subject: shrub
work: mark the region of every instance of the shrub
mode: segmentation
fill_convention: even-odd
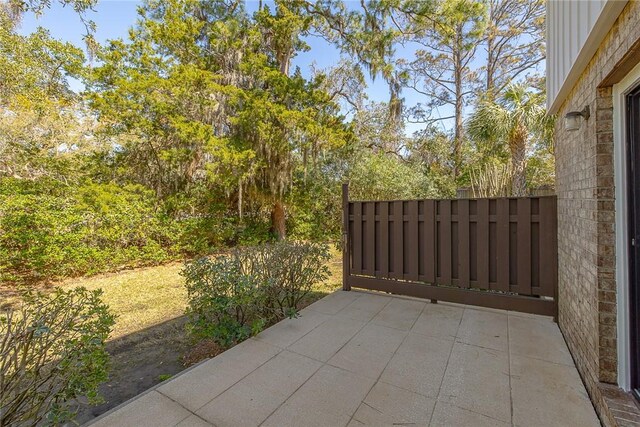
[[[235,249],[230,254],[219,256],[214,259],[203,258],[188,264],[183,271],[187,286],[189,305],[187,311],[190,321],[191,332],[198,337],[209,337],[224,346],[240,341],[258,332],[268,323],[287,316],[292,317],[296,315],[301,301],[311,291],[314,284],[328,278],[328,270],[325,264],[329,257],[327,245],[302,242],[278,242],[278,243]]]
[[[242,265],[235,256],[220,256],[213,260],[202,258],[186,265],[182,273],[185,278],[188,295],[188,302],[187,314],[190,320],[190,330],[197,337],[212,337],[219,345],[227,346],[245,339],[254,331],[259,330],[263,321],[259,314],[261,297],[260,290],[254,280],[242,271]]]
[[[373,154],[367,153],[355,162],[349,173],[350,187],[350,192],[352,200],[387,200],[420,199],[438,196],[438,191],[433,182],[420,167],[420,165],[402,161],[398,158],[381,154]]]
[[[234,251],[234,256],[238,259],[247,277],[253,277],[255,281],[262,289],[264,296],[264,303],[265,315],[270,318],[279,319],[297,315],[297,310],[302,299],[311,292],[313,285],[328,278],[328,270],[326,263],[330,258],[328,247],[323,244],[304,242],[280,242],[276,243],[246,248]]]
[[[18,183],[10,179],[2,179],[0,183],[0,280],[17,283],[35,282],[106,271],[125,266],[133,266],[158,263],[171,257],[174,253],[172,249],[175,233],[166,219],[156,211],[154,195],[140,186],[128,186],[121,188],[115,185],[86,183],[80,186],[67,187],[59,183]]]
[[[107,379],[108,356],[105,350],[105,343],[115,319],[101,300],[101,291],[89,291],[81,287],[68,291],[57,288],[49,295],[38,293],[25,293],[23,307],[0,315],[0,425],[35,425],[40,423],[56,425],[73,418],[72,401],[85,396],[91,404],[100,402],[97,391],[98,385]]]

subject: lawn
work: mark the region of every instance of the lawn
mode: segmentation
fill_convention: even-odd
[[[81,286],[91,289],[103,289],[103,299],[117,317],[115,326],[107,346],[111,359],[112,366],[110,380],[101,386],[101,392],[106,402],[98,406],[81,406],[77,421],[84,423],[153,386],[163,380],[182,371],[186,366],[215,355],[221,351],[215,344],[206,342],[196,343],[192,342],[185,330],[185,320],[184,312],[188,301],[183,279],[180,273],[184,264],[178,262],[158,266],[128,270],[86,278],[68,280],[59,285],[68,288]],[[309,304],[341,286],[341,265],[340,252],[332,247],[332,258],[328,264],[330,275],[329,279],[316,285],[304,304]]]
[[[171,319],[177,318],[183,315],[187,304],[187,296],[183,278],[179,275],[184,263],[171,263],[160,266],[141,268],[63,282],[62,286],[68,288],[81,286],[91,289],[102,289],[104,301],[118,317],[110,339],[115,340],[159,324]],[[328,265],[331,275],[329,280],[317,284],[309,298],[307,304],[331,292],[341,286],[341,264],[340,253],[332,246],[332,258]]]

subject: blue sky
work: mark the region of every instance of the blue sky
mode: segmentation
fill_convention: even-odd
[[[83,36],[86,30],[77,15],[72,8],[63,6],[57,2],[52,2],[52,6],[39,17],[29,13],[24,15],[19,30],[22,34],[28,34],[32,32],[39,26],[48,29],[53,37],[70,42],[79,47],[84,47]],[[99,2],[94,12],[88,12],[87,17],[95,22],[97,26],[95,36],[98,42],[103,43],[110,39],[119,38],[127,38],[129,28],[136,23],[137,15],[137,8],[141,2],[130,0],[107,0]],[[339,51],[334,47],[319,37],[308,37],[307,42],[311,47],[310,51],[300,53],[294,60],[294,65],[299,66],[304,73],[308,72],[312,64],[319,68],[327,68],[338,62],[340,58]],[[367,95],[371,101],[387,101],[389,96],[388,88],[384,80],[379,78],[374,81],[368,81]],[[402,95],[405,99],[406,105],[411,106],[421,101],[424,97],[406,88]],[[422,126],[415,124],[407,124],[407,134],[419,130]],[[258,2],[247,0],[247,9],[251,11],[256,9]],[[83,90],[80,82],[75,81],[70,84],[75,91]],[[400,54],[411,55],[413,50],[407,47],[399,50]],[[439,112],[442,116],[450,115],[450,109],[442,108]],[[444,127],[449,127],[452,123],[444,123]]]

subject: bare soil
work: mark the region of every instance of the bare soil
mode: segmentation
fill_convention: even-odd
[[[191,346],[185,330],[186,317],[182,316],[108,342],[107,349],[111,356],[111,372],[109,380],[100,386],[100,391],[105,403],[95,406],[81,404],[76,420],[79,424],[83,424],[141,393],[183,370],[187,367],[183,361],[183,355],[189,352]],[[191,364],[200,360],[191,359]],[[204,355],[201,360],[212,356]]]

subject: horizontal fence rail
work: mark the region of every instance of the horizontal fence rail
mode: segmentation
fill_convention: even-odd
[[[343,269],[343,282],[345,290],[356,287],[446,301],[556,316],[557,267],[556,196],[505,198],[440,200],[362,201],[349,201],[348,185],[343,188],[343,226],[344,234]]]

